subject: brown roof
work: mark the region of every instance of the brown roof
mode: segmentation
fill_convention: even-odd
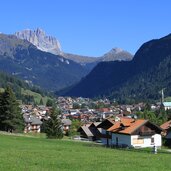
[[[111,131],[112,132],[117,129],[120,128],[121,124],[119,121],[117,122],[111,127],[106,131]]]
[[[148,122],[147,120],[139,119],[137,121],[136,119],[134,123],[133,123],[127,128],[119,132],[125,134],[130,134],[134,132],[136,130],[143,125]]]
[[[134,123],[135,119],[131,118],[128,118],[122,117],[121,116],[120,121],[124,126],[130,126],[133,121]]]
[[[136,120],[129,118],[121,118],[121,120],[116,122],[115,123],[112,127],[110,127],[107,131],[118,133],[126,134],[130,134],[134,132],[136,130],[143,125],[148,122],[148,120],[140,119]]]
[[[166,130],[170,128],[171,126],[171,120],[170,120],[166,122],[160,126],[162,129]]]

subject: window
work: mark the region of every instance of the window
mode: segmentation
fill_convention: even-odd
[[[142,138],[133,138],[133,144],[144,144],[144,139]]]
[[[151,140],[151,144],[154,144],[154,137],[152,137]]]

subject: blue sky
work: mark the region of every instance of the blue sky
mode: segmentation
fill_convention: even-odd
[[[159,38],[168,34],[171,33],[171,0],[91,0],[19,0],[1,0],[0,20],[1,24],[0,31],[7,34],[11,34],[17,31],[22,30],[27,28],[34,29],[38,27],[43,29],[49,35],[55,36],[60,41],[63,51],[82,55],[97,56],[101,56],[112,48],[119,47],[124,49],[134,54],[143,43],[151,39]]]

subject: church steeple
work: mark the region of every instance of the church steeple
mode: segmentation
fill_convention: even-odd
[[[164,101],[164,89],[162,89],[161,92],[161,97],[162,95],[161,100],[162,105]]]

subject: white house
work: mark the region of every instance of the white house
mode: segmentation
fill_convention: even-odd
[[[158,147],[161,147],[162,143],[161,133],[162,129],[156,125],[147,120],[141,119],[135,119],[124,117],[120,117],[120,119],[117,118],[116,120],[112,119],[107,119],[105,120],[99,125],[97,127],[102,129],[101,139],[103,144],[109,146],[120,146],[127,147],[125,146],[141,148],[146,147],[153,147],[154,145]]]
[[[142,148],[145,147],[152,147],[154,146],[161,147],[162,143],[161,134],[162,129],[154,124],[147,120],[141,119],[137,119],[137,120],[130,118],[121,118],[120,121],[115,122],[115,124],[107,130],[111,136],[111,143],[108,145],[125,146]]]
[[[36,133],[40,133],[40,129],[42,122],[41,120],[40,122],[40,119],[32,115],[28,115],[24,114],[23,116],[25,124],[24,133],[35,132]]]

